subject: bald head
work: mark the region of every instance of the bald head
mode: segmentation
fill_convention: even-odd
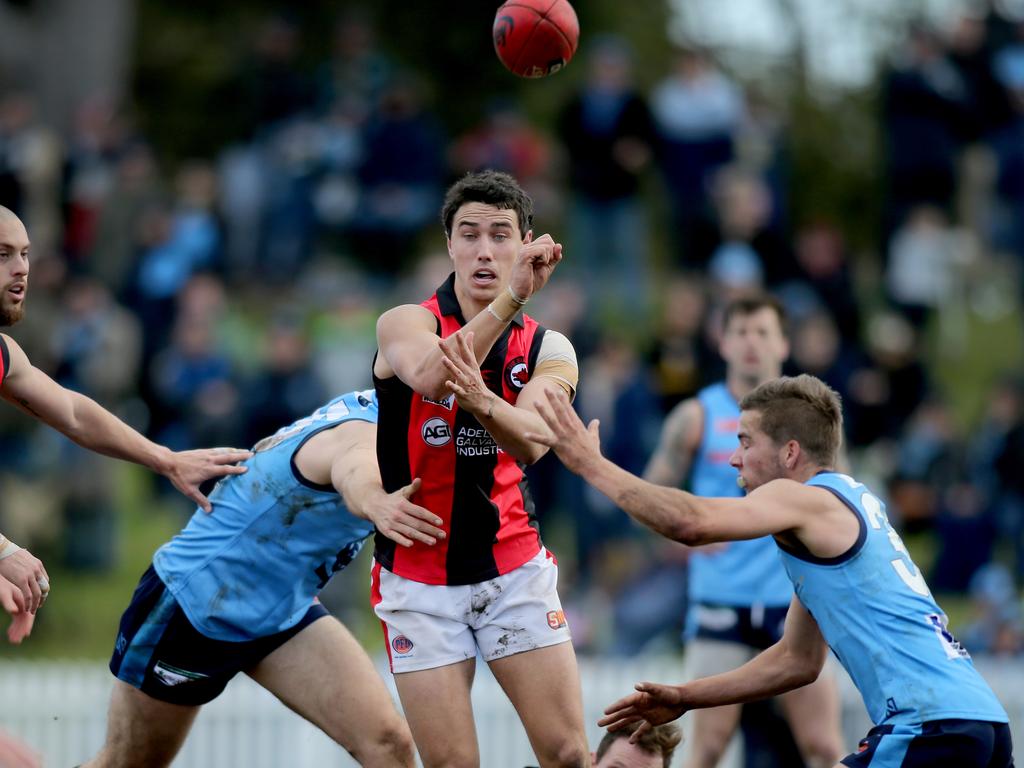
[[[12,211],[4,206],[0,205],[0,222],[14,221],[21,223],[20,218]]]

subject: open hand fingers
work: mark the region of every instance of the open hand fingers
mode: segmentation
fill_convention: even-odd
[[[649,721],[641,720],[640,724],[634,732],[630,736],[629,742],[633,744],[638,743],[641,737],[646,733],[652,729],[652,725]]]
[[[30,634],[34,624],[35,618],[34,614],[27,612],[22,612],[15,615],[7,631],[8,640],[13,644],[19,644]]]
[[[213,449],[209,458],[215,464],[221,465],[232,464],[249,459],[254,455],[252,451],[241,449],[223,447],[221,448]]]

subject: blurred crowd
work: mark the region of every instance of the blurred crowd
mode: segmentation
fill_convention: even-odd
[[[785,301],[793,348],[787,371],[814,373],[843,396],[851,470],[886,497],[891,515],[905,531],[925,531],[937,546],[929,581],[935,591],[969,594],[974,612],[962,638],[973,653],[1024,653],[1020,587],[1024,574],[1024,377],[1011,371],[990,384],[983,413],[965,425],[935,377],[938,356],[962,353],[970,315],[1019,312],[1024,258],[1024,25],[993,14],[961,15],[939,28],[915,23],[880,69],[877,119],[882,145],[878,255],[866,261],[849,246],[843,220],[789,214],[790,149],[784,107],[729,75],[709,50],[680,48],[671,69],[655,82],[639,83],[629,41],[595,34],[583,39],[578,88],[539,126],[511,98],[496,98],[476,125],[459,131],[446,124],[431,94],[442,85],[397,65],[367,16],[354,12],[338,20],[332,57],[311,68],[300,63],[301,32],[289,18],[270,16],[262,23],[237,82],[238,120],[249,128],[216,156],[167,167],[121,105],[99,97],[85,99],[67,136],[37,119],[31,92],[0,89],[0,201],[24,218],[34,245],[26,319],[12,331],[34,362],[65,385],[90,395],[167,446],[249,445],[340,392],[369,387],[376,316],[389,304],[426,299],[449,271],[438,213],[446,184],[466,171],[495,167],[515,174],[536,202],[535,228],[565,243],[566,261],[529,311],[543,323],[568,334],[581,358],[580,412],[601,419],[604,451],[617,464],[642,473],[667,410],[723,374],[717,354],[718,318],[725,301],[764,288]],[[676,642],[685,607],[686,550],[647,535],[548,457],[529,471],[544,532],[563,563],[563,595],[579,650],[632,654],[657,642]],[[113,466],[24,421],[9,407],[0,412],[0,479],[6,499],[1,527],[19,541],[44,538],[70,568],[101,569],[113,562]]]

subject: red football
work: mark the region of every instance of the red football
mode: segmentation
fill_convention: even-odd
[[[508,70],[521,77],[536,78],[547,76],[563,68],[571,59],[577,49],[579,34],[579,24],[575,11],[567,0],[507,0],[497,11],[493,28],[494,44],[498,57]]]

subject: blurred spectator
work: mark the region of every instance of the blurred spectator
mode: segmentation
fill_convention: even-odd
[[[847,348],[859,344],[861,315],[843,235],[835,224],[822,220],[800,228],[795,238],[796,278],[778,288],[776,292],[784,301],[791,316],[798,317],[802,314],[793,304],[791,299],[802,286],[808,291],[808,309],[821,309],[830,314],[840,335],[842,345]]]
[[[154,359],[150,372],[154,397],[154,413],[153,428],[163,443],[175,449],[197,445],[230,445],[242,443],[241,426],[235,416],[240,403],[232,362],[219,347],[213,318],[199,313],[182,312],[175,324],[169,345]]]
[[[407,73],[395,77],[386,88],[366,125],[363,140],[365,153],[358,175],[361,186],[361,196],[352,225],[353,245],[361,265],[369,271],[384,275],[392,275],[413,261],[415,241],[425,226],[433,222],[440,202],[444,177],[444,147],[442,131],[434,113],[425,105],[424,83]]]
[[[141,329],[135,316],[114,301],[109,291],[101,282],[87,278],[81,278],[69,284],[64,294],[63,311],[52,336],[53,356],[56,361],[55,380],[63,386],[84,393],[101,402],[115,404],[132,396],[138,379],[141,360]]]
[[[656,137],[649,106],[633,84],[632,52],[624,41],[615,37],[594,38],[587,59],[587,79],[562,110],[557,128],[567,151],[571,192],[571,207],[568,249],[577,255],[573,271],[584,284],[590,300],[606,306],[619,306],[634,317],[644,303],[649,277],[649,224],[638,192],[644,170],[650,165]]]
[[[335,110],[340,103],[346,104],[346,111],[353,111],[359,121],[364,120],[390,80],[394,68],[388,57],[379,50],[376,29],[368,13],[364,9],[354,8],[343,11],[335,24],[331,57],[320,68],[318,80],[318,102],[321,113],[328,113]]]
[[[254,33],[248,58],[240,68],[240,90],[243,102],[240,112],[240,122],[246,129],[255,133],[296,116],[313,105],[314,99],[312,83],[304,73],[298,62],[301,47],[300,32],[295,21],[286,13],[275,13],[267,16],[260,22]]]
[[[646,360],[652,374],[652,385],[659,399],[660,411],[665,415],[678,403],[696,393],[703,384],[717,377],[723,369],[720,356],[709,348],[701,330],[708,304],[699,279],[676,278],[667,283],[664,293],[660,318],[656,325]]]
[[[921,206],[911,210],[904,225],[895,233],[891,242],[886,279],[889,294],[895,304],[915,326],[923,326],[931,312],[941,307],[952,297],[962,265],[969,261],[970,253],[968,243],[963,233],[952,229],[941,211],[932,206]]]
[[[310,413],[324,401],[326,395],[312,369],[309,347],[303,328],[293,319],[282,317],[273,319],[266,338],[262,364],[254,378],[244,386],[243,421],[245,433],[242,445],[253,445],[261,438],[274,433],[282,424],[289,424]]]
[[[554,150],[549,139],[533,127],[513,101],[501,99],[492,102],[483,121],[455,141],[451,150],[451,163],[454,170],[460,174],[490,169],[505,171],[515,177],[534,201],[535,210],[543,210],[547,220],[557,220],[561,212],[561,197],[556,194],[550,178],[554,157]]]
[[[117,160],[113,185],[100,206],[94,245],[85,265],[86,271],[102,282],[121,300],[130,296],[130,282],[136,267],[136,239],[145,212],[158,206],[162,200],[163,191],[158,169],[151,149],[146,143],[136,142],[126,148]]]
[[[950,60],[936,34],[922,23],[912,26],[884,77],[883,88],[883,121],[887,194],[885,232],[891,232],[897,222],[902,221],[912,207],[926,202],[948,211],[956,191],[956,164],[963,141],[970,133],[971,120],[968,84],[959,70]]]
[[[65,161],[63,198],[65,214],[64,248],[72,260],[82,260],[90,253],[95,243],[97,221],[101,210],[114,185],[116,163],[121,153],[130,141],[130,131],[126,120],[111,100],[99,96],[95,96],[86,100],[78,107]]]
[[[867,326],[867,362],[852,374],[849,384],[847,435],[853,446],[865,446],[880,440],[893,440],[899,438],[907,420],[928,395],[930,388],[929,376],[922,362],[922,354],[915,329],[900,316],[892,313],[883,313],[870,319]]]
[[[673,232],[679,247],[678,262],[684,265],[695,261],[688,238],[699,216],[706,213],[711,183],[716,171],[733,160],[735,136],[744,118],[744,97],[739,87],[716,67],[706,52],[696,48],[679,51],[672,73],[654,87],[651,98],[651,106],[661,139],[659,162],[670,197]]]
[[[972,655],[986,655],[1007,657],[1020,655],[1024,649],[1024,622],[1021,611],[1020,600],[1015,588],[1013,578],[1004,566],[993,563],[980,568],[971,579],[969,590],[972,614],[970,622],[957,634]]]
[[[975,140],[988,137],[1008,120],[1011,114],[1007,93],[996,76],[993,60],[993,48],[989,45],[987,24],[985,16],[973,9],[968,9],[955,16],[949,35],[949,58],[965,84],[969,106],[970,121],[965,138]]]
[[[0,205],[4,205],[19,215],[32,233],[33,247],[36,252],[53,253],[60,244],[60,189],[63,158],[63,146],[57,133],[38,121],[33,97],[24,92],[14,91],[0,97]]]
[[[1016,576],[1019,583],[1024,583],[1024,470],[1024,409],[1021,409],[1018,389],[1017,412],[1011,425],[1007,432],[1001,449],[997,452],[994,464],[1000,487],[998,518],[1000,522],[1000,529],[1010,541],[1015,559]]]
[[[715,218],[713,222],[705,222],[701,231],[696,234],[696,255],[700,264],[705,265],[712,277],[739,291],[778,285],[796,274],[791,248],[782,234],[773,224],[771,194],[760,175],[734,165],[723,167],[715,176],[712,191]]]

